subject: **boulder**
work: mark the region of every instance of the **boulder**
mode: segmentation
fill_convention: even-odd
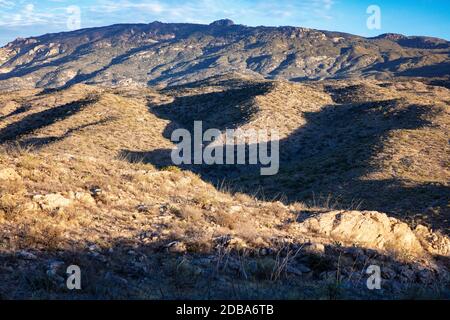
[[[91,194],[84,192],[75,192],[74,195],[74,199],[82,203],[91,205],[95,205],[96,203],[95,199],[91,196]]]
[[[420,225],[415,228],[414,232],[416,236],[419,240],[425,250],[434,255],[439,255],[443,256],[450,257],[450,239],[441,233],[433,232],[429,229],[422,225]]]
[[[28,260],[36,260],[37,258],[38,257],[34,254],[30,252],[23,250],[22,250],[18,252],[18,256],[23,259]]]
[[[70,206],[72,203],[72,201],[59,194],[49,194],[45,195],[37,195],[33,197],[33,201],[39,204],[40,207],[44,210],[51,211],[57,209],[64,208]]]
[[[166,246],[168,252],[173,253],[185,253],[186,251],[186,245],[182,242],[178,241],[174,241],[170,243]]]
[[[21,178],[20,176],[14,169],[10,168],[6,168],[4,169],[0,169],[0,181],[11,181],[20,180]]]
[[[304,252],[314,254],[321,255],[325,254],[325,247],[323,244],[319,243],[311,243],[304,245],[303,248],[302,248]]]
[[[341,211],[331,211],[306,219],[300,226],[301,231],[326,237],[332,240],[341,242],[345,245],[355,245],[361,247],[385,251],[412,254],[422,254],[424,251],[422,245],[408,225],[394,218],[390,218],[385,214],[377,212]]]

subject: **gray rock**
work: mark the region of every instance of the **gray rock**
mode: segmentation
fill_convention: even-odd
[[[54,260],[50,260],[48,264],[48,271],[52,272],[52,273],[56,274],[61,268],[65,264],[64,261]]]
[[[396,271],[391,268],[386,266],[387,267],[382,267],[381,270],[382,278],[389,280],[395,278],[397,274]]]
[[[415,274],[413,270],[408,266],[403,266],[399,268],[399,277],[402,282],[414,282],[415,278]]]
[[[317,243],[312,243],[304,246],[303,250],[308,253],[318,254],[321,255],[325,254],[325,247],[323,244]]]
[[[420,270],[417,274],[418,281],[421,283],[426,284],[430,284],[434,282],[436,280],[435,277],[434,273],[430,270],[426,269],[422,270]]]
[[[37,258],[38,257],[34,254],[27,251],[22,250],[18,252],[18,256],[23,259],[28,260],[36,260]]]
[[[139,205],[137,207],[138,212],[143,213],[147,213],[149,212],[151,207],[147,205],[143,204]]]
[[[185,253],[186,251],[186,245],[182,242],[178,241],[174,241],[170,243],[166,246],[168,252],[173,253]]]
[[[297,264],[294,266],[291,265],[286,268],[286,272],[300,276],[306,273],[312,272],[311,271],[311,269],[301,264]]]
[[[94,244],[88,246],[88,250],[92,252],[99,251],[100,251],[100,247],[98,245]]]

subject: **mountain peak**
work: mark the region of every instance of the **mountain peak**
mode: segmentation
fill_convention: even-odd
[[[380,35],[374,38],[379,39],[386,39],[396,41],[394,40],[399,40],[407,38],[405,35],[394,33],[385,33]]]
[[[106,86],[125,82],[144,86],[163,85],[176,85],[203,80],[212,76],[234,72],[270,79],[276,78],[294,81],[340,78],[375,77],[386,80],[397,76],[448,77],[450,60],[444,53],[450,50],[450,42],[426,37],[406,37],[399,35],[381,35],[386,39],[395,39],[390,41],[380,41],[347,34],[286,26],[278,27],[251,27],[233,23],[230,19],[221,19],[208,25],[189,23],[163,23],[156,21],[149,24],[122,24],[40,36],[15,41],[0,49],[0,90],[11,90],[40,87],[55,88],[81,83],[100,84]],[[386,50],[393,54],[386,55]]]
[[[210,26],[220,26],[224,27],[233,26],[235,24],[232,20],[228,19],[220,19],[222,20],[218,20],[211,23]]]

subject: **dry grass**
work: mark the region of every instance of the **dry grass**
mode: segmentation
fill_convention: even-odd
[[[217,251],[219,238],[228,237],[232,239],[222,248],[228,252],[257,252],[262,248],[275,248],[282,250],[288,244],[308,242],[315,235],[306,235],[298,231],[299,216],[337,208],[356,209],[362,206],[358,197],[352,198],[354,203],[342,202],[339,193],[319,194],[309,203],[289,201],[282,197],[264,199],[263,193],[256,186],[262,181],[254,180],[251,188],[236,192],[236,188],[227,182],[217,185],[205,182],[197,174],[172,166],[162,166],[148,157],[149,152],[173,147],[163,134],[169,122],[148,111],[158,104],[169,105],[172,97],[148,91],[125,93],[121,91],[81,86],[58,93],[36,96],[36,91],[19,96],[21,103],[29,103],[33,107],[24,113],[0,121],[0,131],[37,112],[83,99],[90,95],[96,96],[82,111],[17,137],[15,144],[3,146],[0,150],[0,168],[13,168],[21,179],[0,182],[0,233],[3,251],[13,253],[20,249],[42,252],[64,250],[84,250],[93,243],[102,248],[121,248],[147,247],[165,252],[167,245],[175,240],[181,242],[191,254],[211,254]],[[448,182],[448,148],[446,137],[449,117],[442,110],[432,120],[434,127],[391,131],[370,162],[370,171],[363,178],[374,181],[394,176],[413,184]],[[283,138],[306,124],[305,113],[319,111],[333,100],[324,90],[314,90],[311,86],[280,83],[254,97],[250,96],[245,102],[258,104],[259,110],[240,127],[263,128],[272,125],[279,129]],[[340,151],[302,163],[302,167],[284,167],[272,186],[278,194],[299,192],[298,180],[302,178],[301,191],[317,184],[325,178],[332,182],[353,170]],[[287,265],[293,261],[296,253],[288,251],[288,255],[263,258],[257,262],[256,277],[274,281],[283,278]],[[189,288],[198,275],[198,269],[185,260],[174,260],[167,267],[174,274],[192,278],[180,286]],[[57,194],[69,200],[71,205],[46,211],[32,198],[36,195]],[[385,94],[392,98],[413,93],[383,88]],[[242,270],[247,270],[248,257],[241,257]],[[123,153],[124,149],[137,155],[132,161]],[[189,89],[179,95],[191,96],[200,93]],[[351,185],[347,189],[358,195],[361,190]],[[271,122],[270,114],[275,110],[280,116]],[[17,93],[9,99],[19,99]]]

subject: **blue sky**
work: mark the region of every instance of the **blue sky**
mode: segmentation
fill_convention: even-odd
[[[450,40],[450,0],[291,0],[91,0],[0,0],[0,46],[19,37],[27,37],[52,32],[68,31],[74,28],[100,26],[118,23],[148,23],[156,20],[164,22],[180,22],[209,23],[220,18],[229,18],[238,23],[252,26],[261,25],[279,26],[288,25],[347,32],[365,36],[373,36],[387,32],[402,33],[408,35],[423,35],[440,37]],[[370,4],[378,6],[381,13],[381,29],[369,29],[366,22],[371,14],[366,12]]]

